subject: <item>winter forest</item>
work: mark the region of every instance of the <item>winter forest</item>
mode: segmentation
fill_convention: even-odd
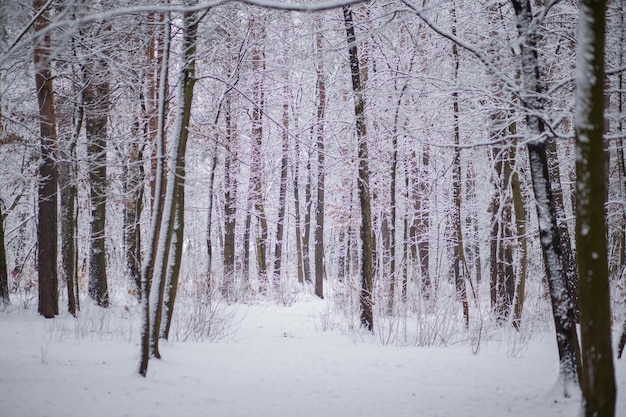
[[[0,416],[300,415],[460,415],[626,416],[626,366],[622,357],[626,335],[626,0],[96,0],[0,0]]]

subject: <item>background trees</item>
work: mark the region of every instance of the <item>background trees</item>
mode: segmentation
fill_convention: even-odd
[[[24,271],[38,271],[42,314],[48,318],[58,313],[56,240],[60,238],[68,306],[74,315],[85,289],[102,306],[135,296],[144,302],[145,334],[158,357],[158,337],[167,336],[178,288],[187,296],[210,301],[214,288],[229,302],[261,296],[289,303],[300,284],[321,296],[343,298],[369,332],[388,319],[414,320],[427,328],[448,305],[457,331],[482,333],[484,321],[525,329],[524,301],[530,297],[543,307],[544,284],[550,294],[565,378],[577,381],[575,267],[578,245],[571,232],[577,204],[571,180],[575,177],[573,139],[575,20],[579,7],[571,2],[481,1],[407,2],[357,4],[310,14],[229,2],[207,9],[188,2],[157,5],[108,1],[90,5],[77,1],[34,2],[39,14],[11,11],[16,19],[2,21],[5,46],[0,57],[1,148],[8,161],[20,160],[19,169],[0,171],[3,180],[1,200],[18,202],[3,214],[9,279],[0,287],[25,292]],[[623,287],[623,165],[623,31],[607,38],[607,90],[605,135],[610,139],[606,209],[615,221],[608,232],[613,288]],[[623,22],[623,3],[608,9],[609,22]],[[37,178],[33,149],[39,149],[43,164]],[[35,71],[36,86],[15,67]],[[32,204],[35,179],[40,182],[37,210]],[[25,62],[18,52],[33,52],[34,62]],[[54,217],[59,195],[62,216]],[[16,199],[18,188],[27,198]]]

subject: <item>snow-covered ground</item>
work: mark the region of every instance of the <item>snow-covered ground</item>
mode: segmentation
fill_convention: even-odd
[[[261,302],[236,307],[232,331],[222,332],[219,342],[164,342],[162,348],[163,360],[151,360],[148,377],[144,379],[136,373],[139,355],[137,325],[138,309],[118,306],[118,313],[101,313],[94,306],[77,320],[65,315],[53,320],[41,319],[32,308],[26,310],[15,307],[0,313],[0,417],[196,416],[236,417],[405,416],[495,416],[577,416],[581,400],[574,398],[564,399],[555,385],[558,370],[557,355],[553,334],[537,333],[518,350],[512,348],[505,338],[484,341],[476,355],[468,343],[459,343],[438,347],[401,347],[381,344],[378,337],[339,329],[325,331],[324,317],[328,314],[328,301],[304,297],[289,308]],[[618,387],[617,417],[626,417],[626,360],[615,361]],[[178,338],[184,329],[177,328]]]

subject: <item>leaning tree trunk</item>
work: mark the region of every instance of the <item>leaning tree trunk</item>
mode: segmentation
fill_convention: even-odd
[[[40,129],[40,158],[39,167],[37,241],[38,253],[38,312],[46,318],[52,318],[59,313],[58,301],[57,246],[58,227],[57,222],[57,169],[54,159],[54,150],[57,143],[55,110],[51,68],[51,56],[50,52],[51,36],[46,29],[49,23],[48,10],[44,0],[33,0],[33,7],[37,14],[34,24],[35,33],[45,31],[44,35],[39,35],[36,39],[33,55],[35,72],[35,79],[38,102]]]
[[[139,374],[146,377],[150,355],[151,327],[151,290],[157,256],[160,230],[163,217],[163,199],[162,186],[164,167],[165,132],[166,112],[166,97],[170,51],[170,44],[171,22],[169,13],[164,15],[164,32],[161,64],[159,80],[158,97],[157,124],[155,143],[156,141],[154,188],[155,192],[153,198],[150,237],[146,250],[143,267],[142,280],[142,312],[143,318],[141,338],[141,357],[139,369]]]
[[[185,12],[183,16],[183,39],[182,50],[183,56],[178,78],[178,99],[175,129],[171,145],[171,153],[175,166],[167,171],[167,180],[162,222],[158,239],[158,249],[155,262],[154,277],[155,291],[151,301],[152,305],[151,336],[150,344],[152,353],[156,358],[160,358],[159,341],[163,331],[162,327],[163,307],[167,307],[168,298],[172,300],[169,310],[173,310],[173,302],[176,292],[176,285],[171,294],[169,287],[176,283],[180,259],[178,252],[182,250],[182,238],[184,223],[184,199],[185,157],[195,81],[195,56],[198,20],[195,12]],[[172,246],[177,240],[181,248]]]
[[[540,71],[537,48],[539,37],[533,28],[533,16],[530,0],[511,0],[516,16],[521,48],[522,78],[524,86],[522,93],[522,100],[527,110],[526,119],[529,138],[527,143],[531,176],[539,226],[540,240],[551,299],[560,363],[560,377],[564,381],[565,396],[569,395],[569,384],[578,384],[580,372],[580,353],[576,331],[573,305],[567,289],[566,277],[562,259],[560,238],[549,173],[546,149],[546,135],[544,123],[539,115],[543,109],[541,97]]]
[[[354,108],[356,121],[355,125],[358,144],[358,188],[361,212],[360,232],[362,241],[362,259],[360,303],[361,311],[360,320],[363,327],[372,332],[374,327],[373,318],[373,267],[374,241],[372,232],[369,178],[367,135],[364,112],[365,108],[359,63],[357,46],[351,6],[343,6],[343,14],[349,48],[349,56],[352,85],[354,96]]]
[[[583,410],[585,417],[613,417],[615,413],[616,390],[611,339],[611,322],[609,278],[607,255],[605,204],[607,180],[604,168],[605,161],[603,133],[603,104],[605,14],[606,0],[580,0],[578,27],[575,130],[576,134],[576,224],[577,262],[579,274],[581,333]]]

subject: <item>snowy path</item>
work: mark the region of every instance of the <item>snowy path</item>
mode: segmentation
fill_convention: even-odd
[[[430,348],[381,346],[375,339],[354,343],[350,336],[337,331],[319,332],[319,312],[324,309],[323,301],[299,302],[290,308],[267,305],[243,306],[238,308],[243,317],[238,330],[230,339],[214,343],[177,343],[163,348],[164,360],[151,360],[148,378],[144,379],[135,374],[138,357],[136,341],[104,341],[75,336],[68,331],[72,318],[56,319],[69,325],[52,325],[29,312],[0,313],[0,417],[80,417],[157,416],[278,417],[429,416],[577,416],[577,400],[564,400],[550,391],[556,379],[557,367],[556,350],[550,337],[536,336],[521,359],[507,357],[504,342],[491,342],[474,356],[468,346]],[[626,360],[616,362],[620,392],[626,391]],[[624,394],[618,397],[617,417],[626,417],[626,399]]]

